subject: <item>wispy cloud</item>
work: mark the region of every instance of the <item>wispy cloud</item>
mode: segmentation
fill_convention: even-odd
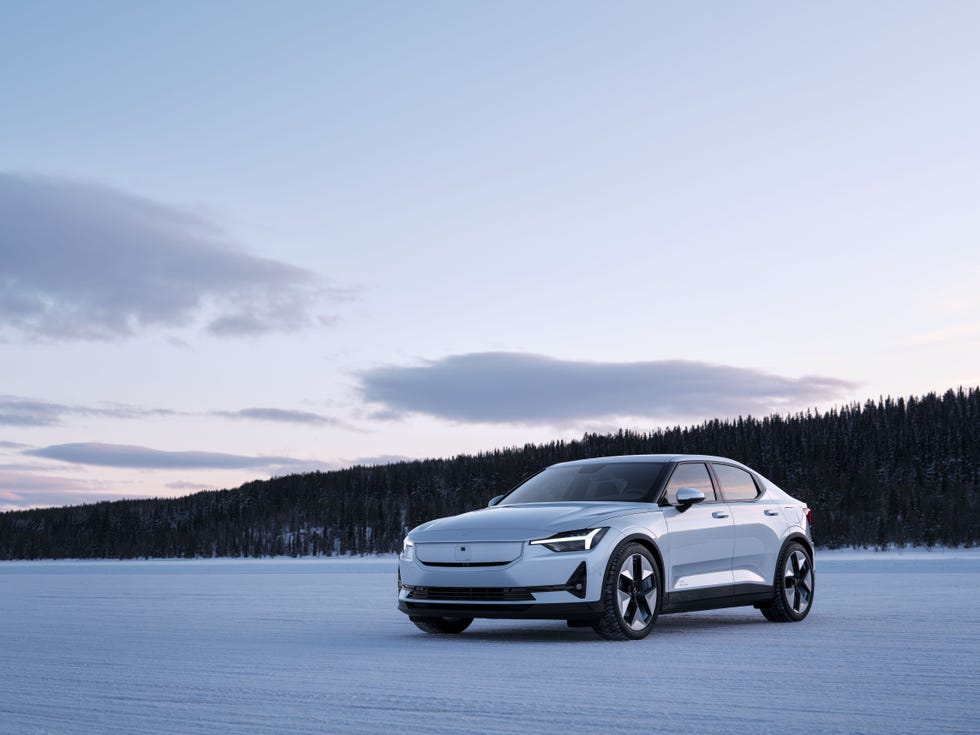
[[[231,411],[218,411],[213,414],[227,418],[304,424],[324,426],[347,426],[344,422],[335,418],[312,412],[264,407],[254,407]]]
[[[380,416],[402,413],[419,413],[462,422],[550,424],[619,416],[634,416],[662,420],[767,413],[843,397],[858,384],[832,377],[814,376],[788,378],[759,370],[681,360],[617,363],[568,361],[535,354],[494,352],[457,355],[411,367],[381,367],[361,374],[361,389],[364,399],[381,406]]]
[[[206,490],[215,488],[213,485],[208,485],[195,482],[185,481],[166,482],[165,487],[171,489],[194,492]]]
[[[0,511],[26,509],[40,507],[68,505],[107,499],[117,499],[124,496],[113,493],[108,493],[96,483],[75,478],[23,472],[0,470]]]
[[[913,348],[929,347],[940,344],[955,342],[980,341],[980,322],[974,322],[947,326],[936,330],[911,336],[902,341],[902,346]]]
[[[0,396],[0,425],[21,426],[49,426],[61,424],[66,416],[72,415],[124,419],[133,419],[157,416],[173,416],[181,413],[168,409],[143,407],[124,404],[105,404],[98,406],[70,405],[16,396]],[[8,443],[15,448],[15,443]]]
[[[276,422],[335,427],[356,430],[354,426],[338,418],[312,412],[268,407],[252,407],[236,410],[224,410],[205,413],[188,412],[162,408],[137,406],[126,404],[110,403],[92,406],[65,404],[18,396],[0,396],[0,425],[28,427],[37,427],[62,425],[68,417],[75,416],[121,419],[140,419],[158,417],[214,416],[228,419]],[[11,442],[0,442],[0,447],[17,448],[21,445]]]
[[[17,426],[48,426],[60,423],[62,417],[67,411],[68,407],[58,404],[11,396],[0,396],[0,425]]]
[[[101,185],[44,177],[0,173],[0,318],[7,329],[31,339],[109,339],[127,337],[152,326],[184,326],[202,320],[210,333],[225,336],[251,335],[328,324],[334,317],[320,313],[325,300],[338,295],[310,270],[247,253],[214,222],[201,215]]]
[[[308,465],[308,461],[279,456],[251,456],[199,451],[167,451],[138,446],[97,443],[68,443],[24,451],[23,454],[77,464],[113,467],[155,469],[235,469],[258,468],[289,468]]]
[[[23,461],[19,462],[6,462],[0,463],[0,471],[19,471],[31,473],[41,473],[51,471],[77,471],[81,468],[66,467],[58,463],[45,464],[34,461]]]
[[[416,458],[403,455],[384,455],[368,456],[340,461],[340,466],[348,467],[355,466],[375,466],[406,462],[411,462],[416,460]]]

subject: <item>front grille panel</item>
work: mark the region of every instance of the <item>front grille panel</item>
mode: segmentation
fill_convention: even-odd
[[[507,561],[483,562],[433,562],[421,561],[420,563],[425,566],[436,567],[486,567],[505,566],[513,562]]]
[[[533,595],[526,590],[509,588],[465,587],[425,587],[421,586],[407,587],[409,599],[418,600],[472,601],[491,602],[502,602],[535,601]]]
[[[523,542],[517,541],[502,542],[478,541],[438,542],[430,541],[415,543],[415,556],[418,562],[428,565],[485,564],[489,565],[497,563],[512,563],[521,557],[523,549]]]

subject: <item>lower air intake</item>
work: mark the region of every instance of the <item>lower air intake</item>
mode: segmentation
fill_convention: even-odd
[[[409,588],[408,598],[414,600],[472,601],[499,602],[533,601],[535,598],[527,590],[507,588],[449,587],[426,587],[418,586]]]

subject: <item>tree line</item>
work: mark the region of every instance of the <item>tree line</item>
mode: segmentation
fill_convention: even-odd
[[[585,435],[579,440],[532,444],[478,454],[300,474],[250,482],[236,489],[201,492],[182,498],[129,500],[0,513],[0,559],[308,556],[386,553],[399,550],[405,531],[429,519],[483,507],[489,500],[550,463],[598,456],[653,453],[697,453],[729,456],[754,468],[814,510],[814,539],[821,547],[975,546],[980,538],[980,387],[937,395],[869,401],[828,411],[708,421],[697,426]]]

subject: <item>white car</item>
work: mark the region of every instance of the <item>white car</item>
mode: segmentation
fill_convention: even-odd
[[[399,561],[398,606],[423,631],[436,634],[460,633],[476,618],[563,619],[572,627],[593,627],[604,639],[643,639],[661,614],[748,605],[758,608],[771,622],[803,621],[813,605],[814,567],[809,508],[748,467],[727,458],[695,455],[639,455],[590,459],[552,465],[493,501],[488,508],[423,523],[407,535]]]

